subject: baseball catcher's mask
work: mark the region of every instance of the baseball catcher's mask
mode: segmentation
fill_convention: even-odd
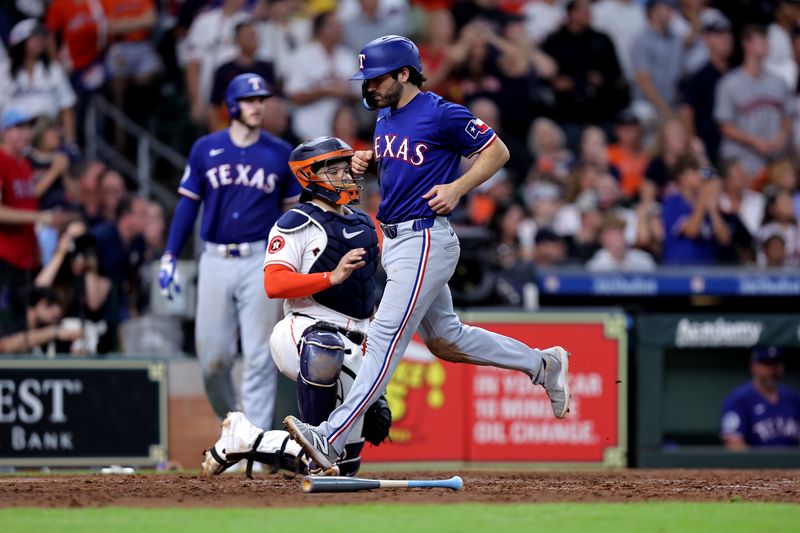
[[[334,205],[346,205],[360,202],[363,177],[355,177],[351,174],[350,161],[354,153],[353,149],[346,143],[339,138],[326,136],[313,139],[305,142],[296,147],[292,152],[289,159],[289,166],[302,187],[312,195]]]

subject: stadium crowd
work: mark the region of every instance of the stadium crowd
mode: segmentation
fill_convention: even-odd
[[[240,72],[257,72],[267,80],[276,96],[268,100],[264,128],[293,144],[320,135],[336,135],[358,149],[369,149],[373,117],[361,107],[360,86],[348,79],[358,68],[358,50],[368,41],[384,34],[408,34],[419,44],[428,88],[465,106],[502,136],[512,155],[507,166],[464,199],[453,218],[467,242],[474,239],[482,262],[501,272],[528,275],[535,266],[584,265],[591,271],[651,270],[660,265],[747,265],[756,268],[792,268],[800,264],[800,187],[800,115],[795,112],[800,74],[800,0],[783,0],[319,0],[11,0],[0,6],[0,108],[2,112],[0,161],[0,351],[16,351],[34,344],[62,343],[58,350],[106,351],[119,348],[118,325],[147,311],[149,290],[141,269],[160,255],[164,245],[165,211],[159,204],[138,195],[131,176],[123,176],[113,162],[87,160],[82,149],[83,120],[92,94],[103,94],[142,125],[158,123],[159,101],[174,101],[192,125],[186,147],[200,134],[227,126],[223,90]],[[103,324],[88,343],[63,326],[62,315]],[[108,127],[103,133],[123,152],[132,148],[121,127]],[[371,182],[365,207],[375,213],[379,193]],[[151,176],[173,188],[179,176]]]

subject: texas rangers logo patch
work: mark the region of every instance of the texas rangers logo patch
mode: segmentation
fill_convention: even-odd
[[[268,248],[268,252],[271,254],[277,253],[279,251],[284,247],[285,243],[285,239],[281,236],[275,236],[270,242]]]
[[[481,120],[477,118],[475,118],[468,123],[465,129],[468,134],[474,139],[477,139],[478,135],[484,134],[489,130],[489,126]]]

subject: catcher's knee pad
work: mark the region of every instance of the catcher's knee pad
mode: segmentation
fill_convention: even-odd
[[[300,370],[297,383],[298,404],[303,421],[313,425],[318,425],[326,419],[336,406],[338,390],[338,381],[345,355],[345,348],[336,325],[324,322],[318,322],[304,330],[299,344]]]

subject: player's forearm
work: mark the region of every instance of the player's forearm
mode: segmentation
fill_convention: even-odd
[[[196,217],[199,210],[200,202],[184,197],[182,197],[179,201],[174,214],[170,230],[166,251],[177,257],[180,253],[193,228]]]
[[[272,264],[265,267],[264,274],[264,288],[268,297],[274,299],[291,299],[307,297],[331,287],[331,277],[329,272],[304,274],[296,272],[283,265]]]
[[[463,195],[469,192],[492,176],[508,161],[510,154],[506,146],[499,137],[495,137],[491,144],[480,153],[473,164],[470,169],[453,183],[459,188],[459,192]]]

